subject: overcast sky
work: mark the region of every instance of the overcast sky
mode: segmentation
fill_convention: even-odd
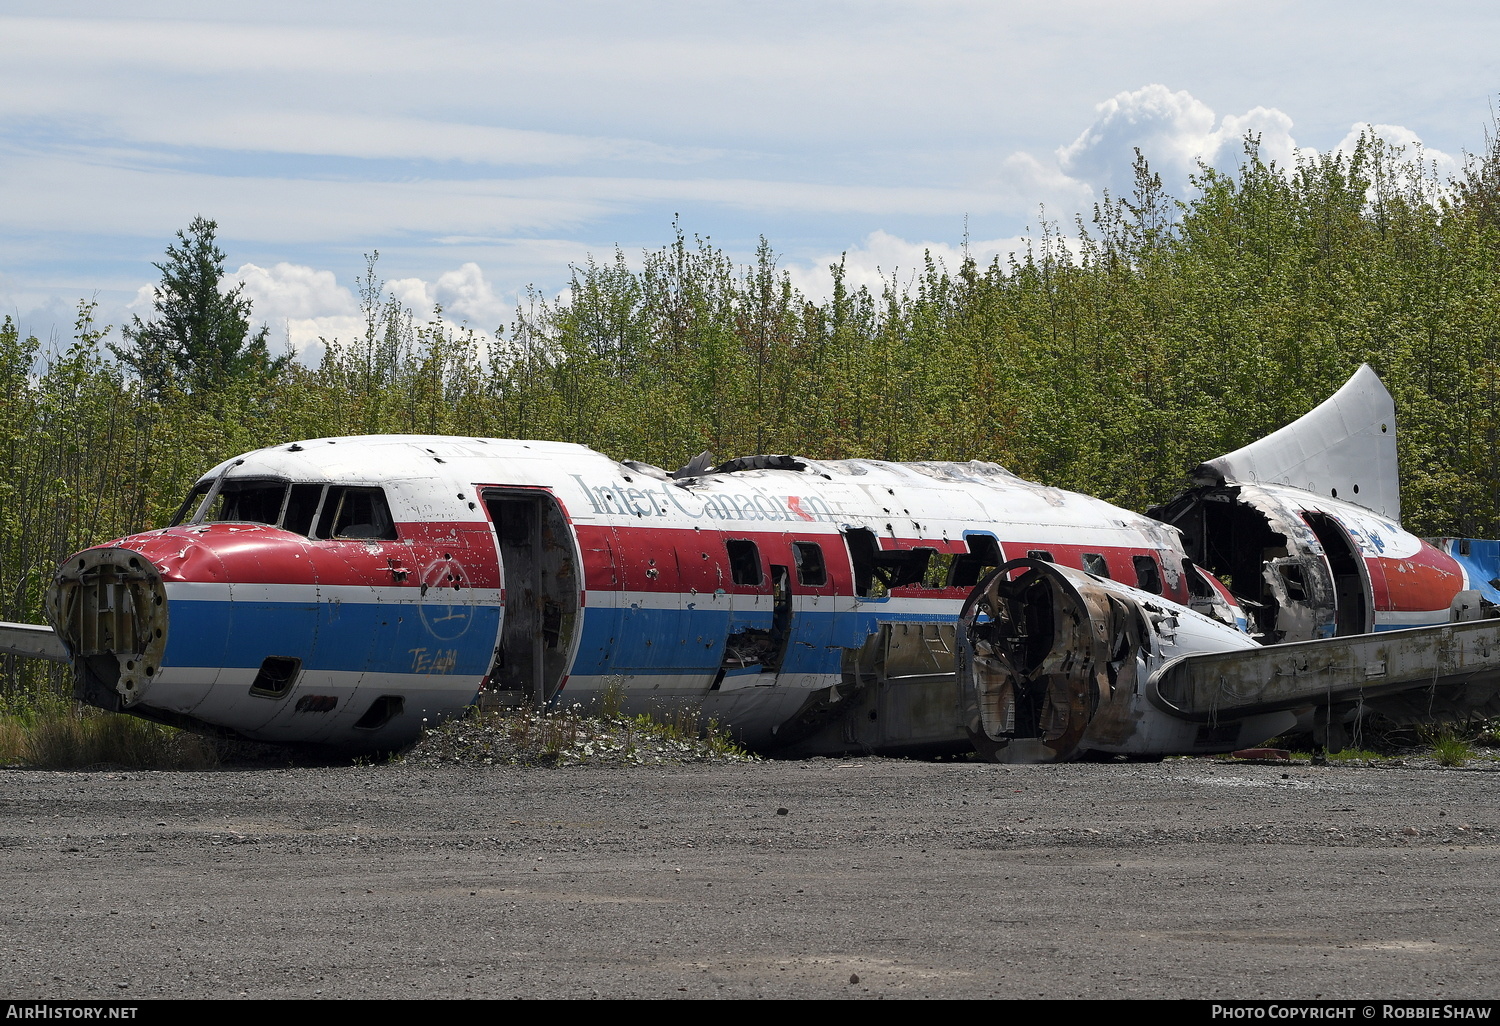
[[[302,348],[319,335],[351,335],[356,322],[355,279],[373,249],[392,291],[421,311],[441,301],[449,318],[487,330],[502,324],[528,284],[550,294],[566,285],[569,263],[623,249],[632,259],[671,240],[673,219],[745,260],[765,235],[800,285],[818,291],[828,263],[846,252],[857,281],[909,275],[927,249],[951,262],[966,234],[977,256],[1007,251],[1046,214],[1061,221],[1129,183],[1132,148],[1138,145],[1179,193],[1198,160],[1233,167],[1245,131],[1261,132],[1266,154],[1287,163],[1299,149],[1328,152],[1371,123],[1393,141],[1419,141],[1443,169],[1480,147],[1500,85],[1500,5],[1475,3],[1055,0],[1051,3],[853,0],[521,3],[378,0],[240,4],[138,0],[129,6],[82,1],[0,2],[0,309],[40,336],[68,334],[77,300],[96,295],[105,321],[149,313],[149,291],[167,243],[198,213],[217,220],[228,264],[278,338]]]

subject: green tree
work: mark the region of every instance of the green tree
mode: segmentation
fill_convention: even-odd
[[[112,353],[139,376],[149,394],[157,396],[173,383],[193,394],[217,390],[234,381],[267,380],[284,370],[289,357],[269,358],[266,327],[253,332],[250,325],[251,301],[242,295],[243,284],[221,293],[225,254],[215,245],[216,222],[198,215],[186,230],[177,232],[178,244],[168,247],[165,261],[153,265],[163,274],[154,292],[154,318],[144,323],[138,315],[122,331],[124,345],[109,345]]]
[[[1485,128],[1485,147],[1481,154],[1467,154],[1463,174],[1453,182],[1457,202],[1460,208],[1468,211],[1488,228],[1500,228],[1500,115],[1496,115],[1492,107],[1491,125]]]

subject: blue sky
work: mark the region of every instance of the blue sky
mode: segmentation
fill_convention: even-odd
[[[218,220],[228,264],[274,332],[295,345],[356,331],[354,280],[373,249],[393,293],[420,310],[440,301],[450,319],[487,330],[505,322],[526,285],[552,294],[566,284],[569,262],[656,247],[671,240],[673,219],[744,260],[764,234],[800,286],[818,292],[828,263],[845,252],[856,281],[908,275],[927,249],[951,262],[966,234],[977,256],[1006,251],[1046,214],[1063,221],[1128,183],[1134,145],[1180,190],[1198,159],[1232,167],[1245,130],[1261,132],[1266,153],[1282,161],[1343,146],[1367,122],[1395,142],[1419,141],[1442,173],[1481,145],[1500,86],[1500,5],[1472,3],[1101,2],[749,2],[349,2],[234,4],[140,0],[128,6],[71,0],[0,3],[0,309],[40,336],[67,335],[78,299],[95,296],[108,323],[149,311],[149,289],[166,245],[198,213]]]

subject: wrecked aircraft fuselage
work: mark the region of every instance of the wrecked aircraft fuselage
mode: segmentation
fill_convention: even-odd
[[[1197,723],[1150,727],[1130,680],[1193,637],[1251,646],[1240,625],[1266,644],[1446,622],[1468,579],[1455,560],[1400,530],[1394,471],[1394,423],[1389,397],[1368,368],[1304,420],[1206,466],[1191,489],[1148,516],[1022,479],[991,463],[819,461],[778,455],[694,462],[674,473],[563,443],[415,436],[322,439],[266,448],[220,464],[199,481],[172,527],[120,539],[74,556],[61,567],[47,602],[53,623],[84,701],[198,729],[353,750],[394,749],[475,701],[590,704],[613,691],[629,711],[695,710],[764,752],[962,753],[977,744],[992,757],[1070,758],[1090,751],[1138,754],[1250,743],[1261,726],[1242,726],[1234,741]],[[959,687],[960,611],[979,582],[996,615],[1053,632],[976,636],[971,658],[989,660],[967,691]],[[49,658],[38,640],[17,628],[0,641]],[[1024,588],[992,571],[1019,557]],[[1305,420],[1319,444],[1303,446]]]
[[[1247,446],[1198,466],[1192,473],[1192,487],[1148,513],[1181,530],[1187,556],[1225,582],[1247,614],[1252,635],[1269,645],[1447,622],[1457,593],[1468,587],[1465,571],[1450,555],[1401,529],[1395,404],[1373,371],[1365,365],[1333,396],[1295,422]]]
[[[1247,616],[1251,633],[1266,645],[1414,626],[1413,609],[1427,609],[1430,623],[1446,621],[1454,597],[1465,586],[1463,569],[1450,556],[1401,529],[1394,521],[1353,505],[1283,486],[1215,482],[1191,489],[1149,512],[1180,530],[1188,557],[1223,580]]]

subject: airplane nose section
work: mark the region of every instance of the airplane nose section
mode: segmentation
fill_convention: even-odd
[[[159,671],[168,636],[168,607],[161,572],[142,552],[121,548],[94,548],[73,555],[59,569],[46,596],[46,614],[72,658],[75,671],[75,696],[80,700],[111,711],[125,710],[140,702],[149,691]]]

